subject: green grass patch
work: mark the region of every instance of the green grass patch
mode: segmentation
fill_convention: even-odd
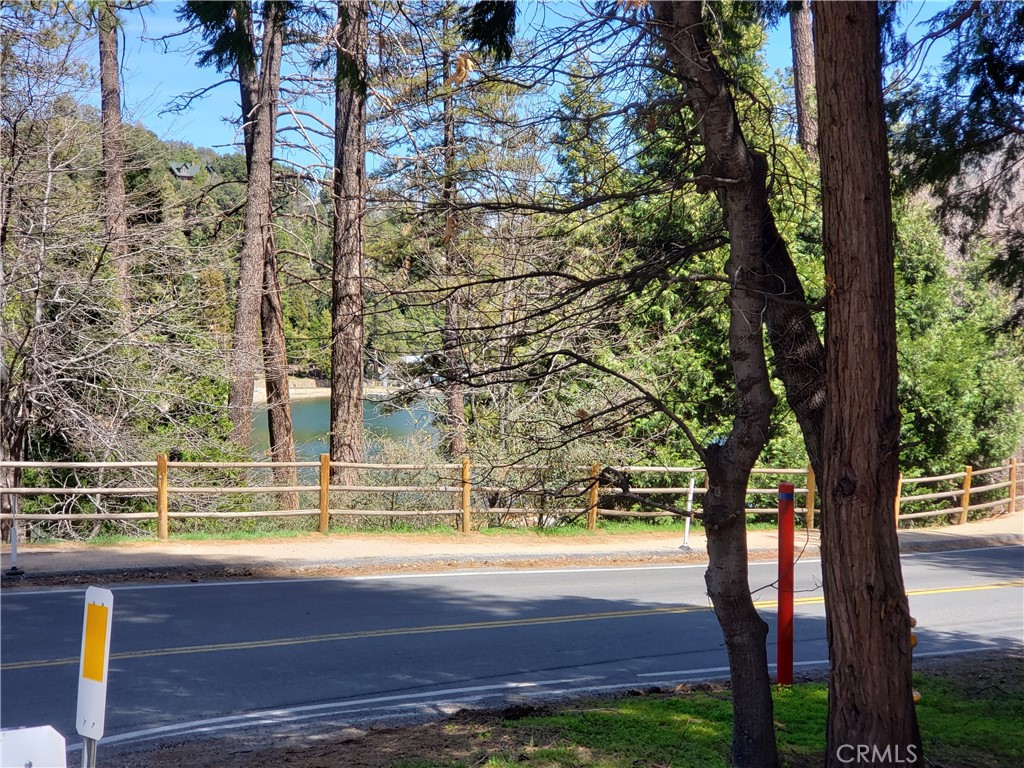
[[[593,701],[555,713],[504,721],[501,726],[520,734],[519,742],[529,744],[512,756],[494,756],[486,766],[526,766],[534,768],[568,768],[584,765],[606,768],[628,768],[639,765],[669,765],[675,768],[727,768],[731,735],[730,693],[710,691],[668,695],[659,694]],[[924,696],[917,709],[926,759],[945,768],[1016,768],[1024,763],[1024,661],[1019,656],[957,666],[948,672],[932,671],[915,674],[915,684]],[[774,690],[776,731],[782,765],[794,768],[823,764],[828,691],[825,683],[810,683]]]

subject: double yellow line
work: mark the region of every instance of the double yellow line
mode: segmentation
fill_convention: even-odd
[[[586,613],[545,617],[513,619],[360,631],[275,639],[200,645],[111,653],[110,661],[203,653],[285,647],[330,642],[339,642],[375,638],[536,626],[690,613],[709,610],[709,606],[687,605],[617,611]],[[1024,579],[1008,581],[977,585],[915,590],[908,591],[908,596],[969,592],[1024,587]],[[79,656],[56,659],[11,662],[0,665],[0,671],[9,671],[79,664]],[[794,598],[795,605],[819,604],[824,602],[823,596]],[[757,608],[777,608],[778,600],[754,602]]]

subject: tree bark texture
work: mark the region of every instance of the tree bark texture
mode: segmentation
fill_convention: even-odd
[[[751,287],[765,295],[764,319],[773,353],[772,366],[783,383],[787,401],[797,418],[811,465],[819,475],[822,468],[821,440],[824,417],[825,385],[825,353],[804,290],[786,244],[778,229],[768,201],[768,165],[764,155],[749,148],[739,126],[734,103],[724,86],[720,100],[722,106],[711,114],[716,118],[712,123],[707,113],[706,97],[691,88],[687,93],[695,108],[704,115],[699,124],[708,159],[703,170],[710,186],[716,178],[744,178],[743,184],[717,185],[717,192],[724,201],[742,196],[751,210],[760,209],[760,214],[750,216],[751,226],[758,221],[763,273],[761,285]],[[700,64],[684,55],[677,64],[681,71],[691,70],[691,79],[697,83],[702,76],[726,79],[717,61],[711,56],[707,61],[713,72],[701,73]],[[663,17],[677,4],[692,17],[697,15],[686,3],[658,3],[653,6],[657,17]],[[729,221],[730,238],[735,238],[734,222]],[[747,237],[759,237],[752,232]]]
[[[124,154],[119,71],[116,6],[108,0],[98,3],[96,11],[98,28],[101,104],[101,138],[104,175],[104,200],[106,232],[105,244],[107,256],[113,268],[116,282],[115,292],[124,312],[124,324],[128,324],[131,296],[127,216],[127,202],[124,169]]]
[[[363,310],[362,275],[364,251],[365,175],[365,84],[368,37],[368,3],[363,0],[338,0],[337,50],[338,62],[336,86],[333,197],[334,215],[333,232],[332,327],[331,352],[331,416],[330,453],[333,461],[358,462],[363,460]],[[334,473],[338,482],[348,482],[352,473]]]
[[[290,463],[296,460],[294,429],[291,415],[286,344],[275,238],[272,232],[265,244],[263,286],[260,310],[260,328],[262,336],[265,390],[267,397],[269,450],[273,463]],[[246,161],[247,176],[251,174],[254,143],[254,106],[258,101],[259,78],[253,61],[242,57],[237,63],[244,148]],[[236,4],[235,21],[247,40],[254,41],[252,19],[247,3]],[[277,484],[291,486],[298,485],[297,469],[293,467],[276,467],[272,470]],[[279,503],[283,509],[297,509],[300,503],[298,493],[279,493]]]
[[[789,16],[793,62],[793,73],[797,118],[797,135],[798,143],[811,158],[817,159],[818,128],[814,92],[815,77],[814,54],[811,14],[809,0],[792,0],[789,4]]]
[[[897,376],[893,239],[888,162],[881,79],[880,33],[877,3],[831,2],[815,4],[815,27],[819,104],[825,265],[828,300],[826,327],[826,401],[824,439],[822,557],[830,662],[826,766],[842,766],[851,752],[842,745],[866,745],[878,756],[871,765],[888,766],[918,764],[922,752],[911,688],[910,616],[901,573],[893,507],[898,477],[900,414],[897,401]]]
[[[243,138],[243,144],[245,152],[247,173],[251,173],[251,168],[254,140],[254,107],[258,101],[259,77],[255,61],[240,57],[236,65],[240,91],[240,102]],[[250,2],[236,2],[234,20],[236,32],[252,42],[252,48],[255,55],[255,33],[252,18]]]
[[[296,455],[288,382],[288,370],[277,259],[274,239],[271,237],[271,246],[265,255],[264,266],[264,287],[261,306],[261,323],[263,343],[265,382],[268,410],[268,428],[271,459],[275,463],[295,463]],[[298,486],[297,467],[274,467],[275,482],[282,485]],[[286,492],[278,495],[279,503],[283,509],[298,509],[300,502],[298,492]]]
[[[266,3],[257,103],[253,106],[252,119],[253,144],[248,182],[243,244],[241,252],[235,318],[229,367],[230,389],[228,407],[232,428],[231,437],[237,444],[248,447],[251,442],[254,378],[260,362],[259,345],[260,315],[263,291],[266,252],[274,247],[272,227],[272,169],[278,93],[284,28],[284,6],[279,3]]]
[[[702,24],[702,3],[676,2],[654,4],[656,34],[661,36],[693,111],[707,152],[703,171],[710,180],[703,189],[715,191],[725,209],[730,235],[730,251],[725,271],[733,284],[729,294],[729,348],[734,387],[735,416],[726,443],[705,448],[709,487],[704,502],[704,522],[708,536],[709,564],[705,582],[726,640],[733,687],[732,761],[736,766],[774,768],[778,762],[765,640],[768,628],[753,606],[747,575],[745,491],[750,471],[766,442],[775,398],[771,391],[763,342],[763,326],[766,303],[764,264],[766,200],[758,182],[757,163],[745,144],[727,81],[713,54]]]
[[[462,379],[464,373],[460,326],[464,301],[456,283],[460,278],[459,262],[455,237],[457,221],[455,207],[457,192],[455,174],[455,130],[454,93],[448,82],[452,74],[451,52],[447,49],[442,52],[442,70],[447,90],[443,103],[443,130],[442,145],[444,160],[444,172],[441,195],[444,212],[444,230],[442,237],[446,275],[450,287],[444,303],[444,322],[442,331],[445,389],[445,432],[447,452],[450,458],[456,458],[468,452],[465,406],[465,389]],[[445,18],[445,32],[447,37],[447,17]]]

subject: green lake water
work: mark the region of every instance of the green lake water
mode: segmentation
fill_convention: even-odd
[[[328,433],[329,429],[330,405],[329,398],[293,400],[291,405],[296,444],[297,460],[302,461],[316,461],[321,453],[327,453],[329,449]],[[364,405],[364,428],[371,435],[398,438],[426,431],[433,436],[437,434],[428,409],[424,407],[391,411],[385,403],[366,401]],[[254,456],[264,457],[269,448],[269,442],[266,410],[257,411],[254,421],[252,448]]]

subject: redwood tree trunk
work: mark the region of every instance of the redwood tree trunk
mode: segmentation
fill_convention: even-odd
[[[331,414],[330,453],[333,461],[358,462],[363,460],[363,313],[362,274],[364,251],[365,173],[365,150],[366,62],[368,39],[368,3],[363,0],[339,0],[338,9],[336,102],[335,107],[335,150],[333,192],[334,219],[333,228],[332,330],[331,349]],[[345,483],[352,479],[352,472],[336,472],[335,481]]]
[[[815,25],[819,104],[825,268],[829,290],[826,326],[826,401],[824,437],[822,556],[830,662],[826,766],[848,766],[852,748],[863,745],[872,750],[872,766],[903,766],[920,763],[921,745],[912,696],[909,610],[901,573],[893,510],[898,474],[900,415],[897,400],[897,376],[893,238],[887,148],[882,96],[879,16],[876,3],[833,2],[816,4]]]
[[[231,437],[237,444],[248,447],[251,442],[254,378],[259,366],[260,315],[263,292],[266,253],[274,247],[272,228],[272,166],[284,25],[284,6],[280,3],[266,3],[263,40],[257,101],[252,110],[252,151],[248,181],[243,247],[241,252],[235,319],[229,368],[230,389],[228,406],[232,427]]]
[[[96,8],[98,29],[101,102],[101,136],[104,180],[106,239],[105,243],[108,257],[114,269],[117,297],[123,308],[123,321],[127,327],[131,294],[128,255],[127,209],[122,131],[116,8],[110,0],[103,0]]]
[[[815,108],[814,85],[815,81],[814,52],[811,16],[809,0],[794,0],[789,3],[789,15],[793,61],[793,74],[797,115],[798,143],[811,158],[817,158],[818,125]]]

